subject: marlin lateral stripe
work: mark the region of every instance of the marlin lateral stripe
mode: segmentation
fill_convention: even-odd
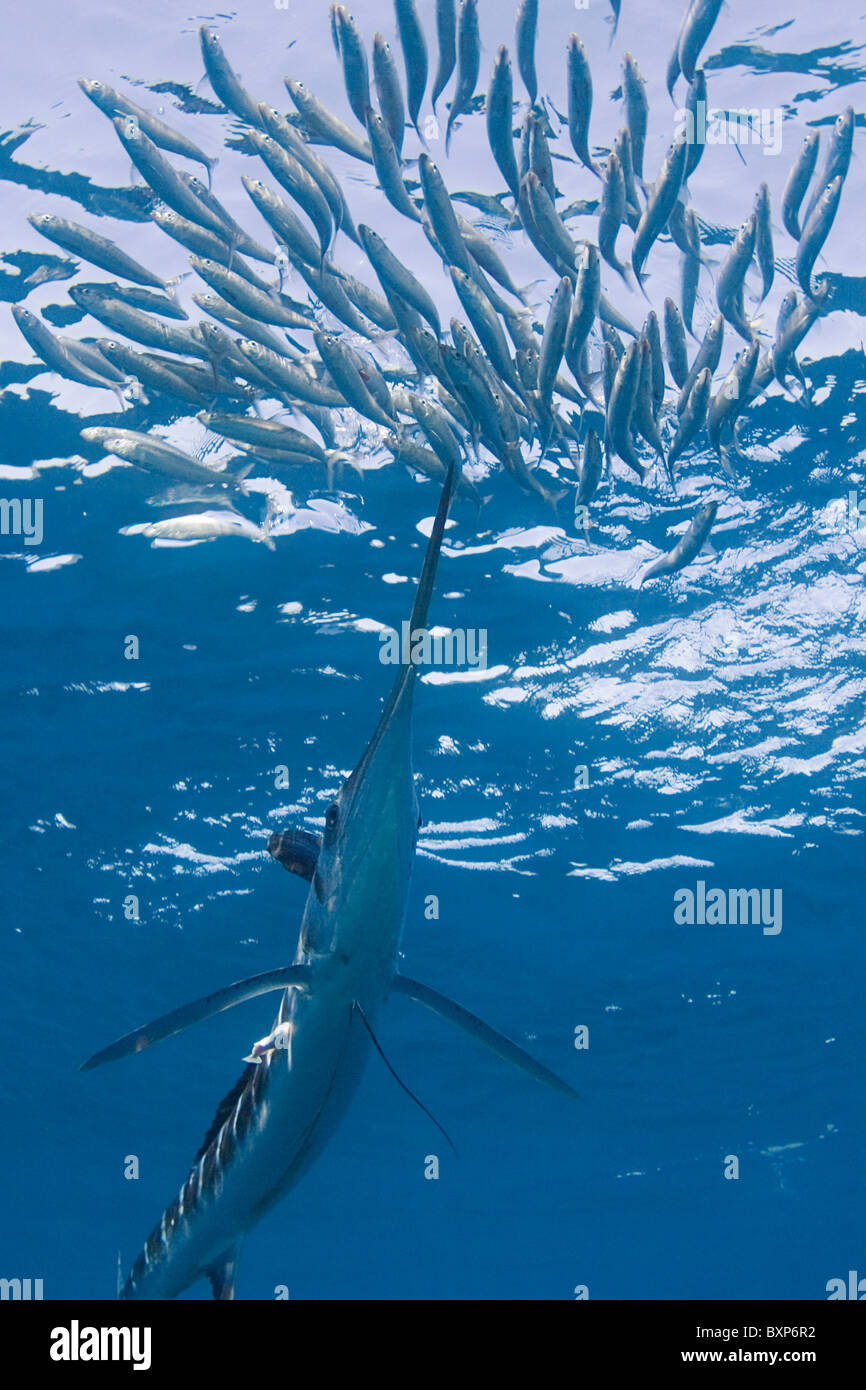
[[[272,836],[268,848],[275,859],[310,884],[294,963],[236,983],[135,1030],[87,1061],[84,1070],[126,1056],[216,1013],[271,990],[283,990],[272,1031],[253,1045],[242,1075],[221,1102],[184,1185],[148,1237],[119,1295],[124,1300],[171,1299],[206,1275],[218,1300],[233,1299],[239,1251],[244,1236],[314,1162],[341,1120],[373,1045],[382,1054],[373,1032],[376,1014],[392,990],[414,998],[535,1078],[572,1097],[573,1089],[514,1043],[438,992],[396,973],[419,817],[412,765],[412,711],[417,665],[402,664],[369,745],[327,812],[322,841],[308,832],[289,831]],[[455,465],[448,467],[408,626],[414,632],[425,629],[449,505],[459,477]]]

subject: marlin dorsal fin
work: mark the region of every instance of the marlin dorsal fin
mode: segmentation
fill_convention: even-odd
[[[238,981],[210,995],[186,1005],[134,1030],[91,1057],[80,1068],[83,1072],[141,1050],[194,1024],[233,1006],[268,992],[294,987],[308,990],[311,978],[309,968],[303,965],[283,967]]]
[[[511,1063],[537,1080],[566,1095],[578,1099],[578,1094],[571,1086],[517,1045],[461,1006],[437,991],[398,973],[393,979],[392,989],[420,1002],[443,1018],[457,1025],[503,1060]]]

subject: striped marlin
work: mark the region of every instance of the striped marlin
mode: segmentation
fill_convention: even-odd
[[[375,1039],[372,1026],[382,1002],[394,990],[419,1001],[541,1081],[573,1097],[573,1089],[511,1041],[437,991],[396,972],[410,875],[420,821],[411,759],[411,727],[416,665],[402,666],[373,735],[358,764],[326,812],[323,837],[301,831],[272,835],[268,849],[285,867],[310,881],[294,964],[243,980],[129,1033],[85,1062],[83,1070],[129,1055],[240,1002],[277,989],[283,993],[272,1031],[253,1046],[243,1075],[221,1103],[181,1191],[150,1234],[119,1295],[121,1299],[172,1299],[206,1274],[217,1300],[233,1299],[239,1247],[246,1232],[293,1186],[319,1155],[344,1114]],[[450,466],[427,547],[411,617],[412,635],[424,630],[455,474]]]

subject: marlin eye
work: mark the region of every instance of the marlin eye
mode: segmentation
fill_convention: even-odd
[[[339,818],[339,808],[337,803],[333,803],[329,808],[326,815],[326,825],[329,830],[333,830],[337,825]]]

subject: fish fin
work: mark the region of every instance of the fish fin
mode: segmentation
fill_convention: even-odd
[[[315,870],[322,844],[321,836],[302,829],[296,829],[272,834],[268,842],[268,851],[287,871],[297,874],[306,880],[311,882]]]
[[[266,507],[266,511],[261,525],[262,539],[267,548],[272,551],[276,551],[276,545],[271,534],[271,530],[274,515],[272,499],[269,494]]]
[[[737,481],[736,475],[730,463],[730,452],[725,444],[721,442],[719,452],[719,456],[720,462],[728,478],[733,482]]]
[[[543,277],[531,281],[524,285],[519,287],[517,296],[525,306],[533,312],[535,312],[547,301],[543,298],[531,304],[526,297],[532,289],[545,283]]]
[[[379,1055],[394,1078],[405,1092],[428,1117],[443,1135],[454,1153],[457,1157],[457,1150],[447,1132],[418,1098],[402,1080],[392,1066],[380,1045],[360,1003],[353,1001],[353,1007],[358,1013]]]
[[[235,1285],[236,1271],[240,1242],[237,1242],[214,1261],[208,1268],[206,1272],[212,1287],[214,1300],[221,1301],[233,1301],[235,1297]]]
[[[396,975],[392,985],[393,989],[421,1003],[442,1017],[458,1026],[502,1059],[525,1071],[535,1079],[572,1098],[580,1098],[571,1086],[512,1041],[452,1000],[435,990],[403,975]]]
[[[650,564],[640,577],[637,586],[638,589],[642,589],[645,583],[650,579],[656,577],[665,571],[658,568],[658,561]]]
[[[193,1160],[193,1166],[199,1163],[218,1134],[225,1122],[233,1112],[246,1086],[250,1083],[252,1068],[246,1065],[243,1072],[231,1089],[219,1103],[213,1120]]]
[[[364,478],[364,469],[358,462],[353,452],[349,450],[337,448],[339,449],[326,450],[326,457],[328,468],[332,469],[334,465],[343,464],[347,464],[352,467],[359,477]]]
[[[235,473],[235,480],[239,490],[244,496],[248,496],[248,490],[245,485],[245,479],[255,466],[255,458],[250,462],[242,466]]]
[[[271,991],[293,987],[309,990],[311,976],[308,967],[301,965],[283,967],[238,981],[210,995],[186,1005],[134,1030],[91,1057],[79,1069],[85,1071],[143,1050],[150,1045],[237,1004]]]

